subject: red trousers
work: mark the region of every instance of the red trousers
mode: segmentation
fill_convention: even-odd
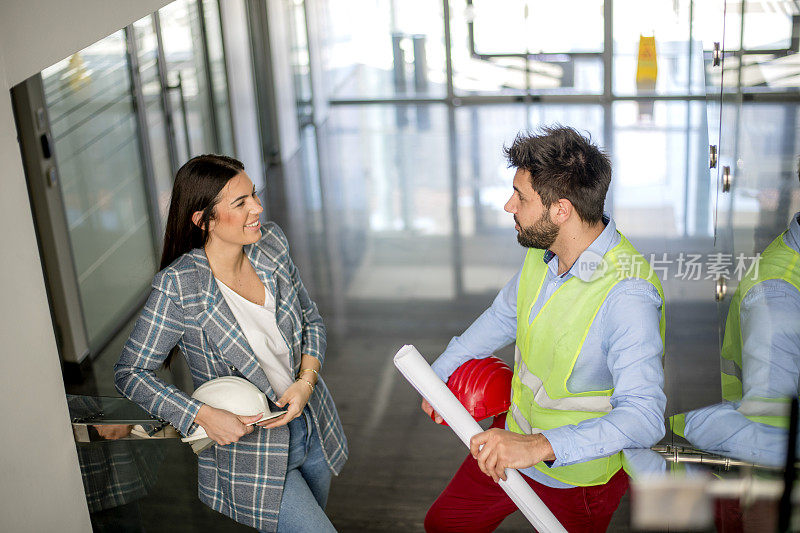
[[[451,481],[429,510],[425,519],[425,530],[430,533],[441,532],[492,532],[508,515],[518,509],[498,484],[480,470],[475,459],[469,454]],[[628,488],[628,476],[621,469],[604,485],[563,489],[551,488],[536,482],[524,475],[522,476],[569,532],[605,532],[622,497]],[[496,420],[492,427],[503,427],[502,422]]]

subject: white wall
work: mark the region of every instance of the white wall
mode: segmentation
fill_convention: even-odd
[[[49,310],[10,99],[9,88],[41,70],[168,3],[164,0],[83,0],[68,2],[61,0],[3,0],[0,9],[0,181],[0,359],[0,474],[0,530],[9,532],[26,531],[38,532],[49,531],[72,532],[91,530],[67,409],[59,362]]]

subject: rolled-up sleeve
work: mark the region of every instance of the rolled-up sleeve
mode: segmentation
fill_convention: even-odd
[[[625,448],[647,448],[659,441],[665,433],[664,411],[666,402],[662,361],[663,343],[659,329],[662,301],[656,289],[649,283],[639,279],[623,280],[613,288],[604,305],[602,320],[604,349],[607,353],[607,365],[612,377],[614,390],[610,399],[612,409],[605,415],[543,432],[553,448],[556,459],[552,467],[564,466],[611,455]]]
[[[184,331],[184,314],[181,308],[170,295],[170,282],[165,279],[165,283],[154,282],[154,287],[140,315],[115,367],[115,385],[119,392],[139,405],[152,415],[170,423],[183,434],[187,435],[194,429],[193,422],[200,408],[203,404],[176,387],[165,382],[156,376],[156,372],[163,364],[170,351],[179,343]]]

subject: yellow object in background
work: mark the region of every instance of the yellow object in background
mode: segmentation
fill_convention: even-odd
[[[657,57],[655,39],[654,35],[649,37],[640,34],[636,79],[637,87],[654,87],[657,77]]]
[[[73,91],[78,91],[91,80],[91,75],[79,53],[75,53],[70,57],[65,75],[70,88]]]

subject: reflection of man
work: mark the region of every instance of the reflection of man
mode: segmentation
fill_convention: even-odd
[[[728,455],[742,460],[777,466],[785,461],[788,420],[788,401],[800,393],[800,224],[797,212],[786,231],[777,237],[764,251],[757,262],[740,282],[728,312],[722,351],[722,392],[725,403],[692,411],[685,417],[685,436],[695,446],[707,451]],[[676,430],[680,434],[680,416]]]
[[[505,477],[504,468],[516,468],[569,531],[605,530],[629,482],[621,467],[620,449],[631,447],[649,447],[664,435],[664,403],[662,363],[664,324],[662,287],[645,260],[616,229],[614,223],[602,211],[611,176],[610,161],[595,145],[569,127],[544,128],[540,135],[519,135],[506,152],[510,165],[516,168],[514,191],[504,209],[514,215],[519,243],[529,249],[521,271],[502,289],[492,305],[459,337],[454,337],[432,368],[444,380],[467,359],[485,356],[515,340],[516,349],[511,406],[507,418],[497,417],[494,428],[473,437],[470,454],[428,513],[424,524],[428,531],[490,531],[517,508],[494,481]],[[423,401],[423,409],[430,414],[431,407]]]

